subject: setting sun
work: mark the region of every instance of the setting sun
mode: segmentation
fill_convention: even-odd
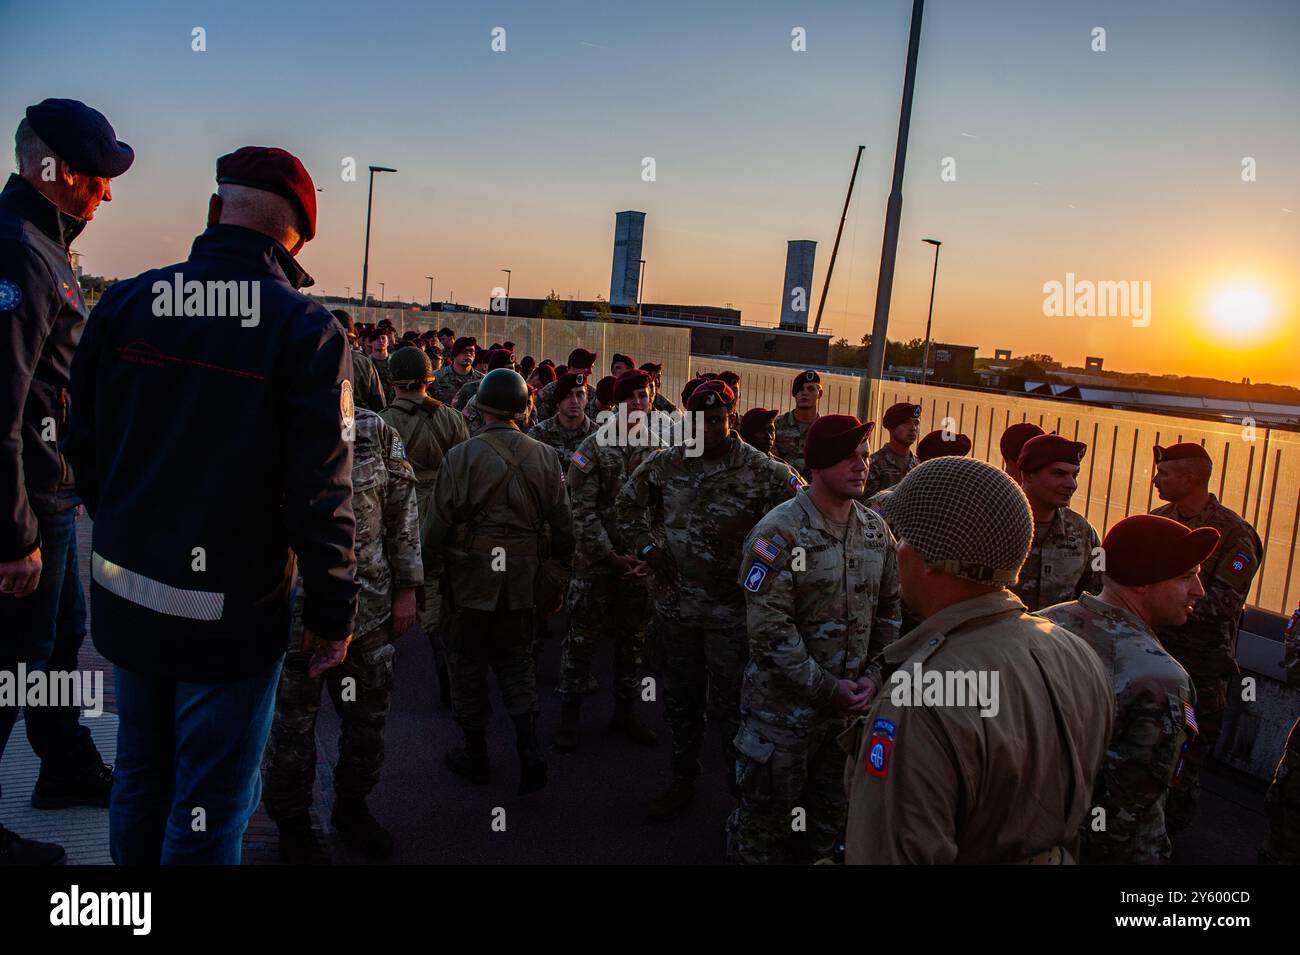
[[[1215,292],[1209,303],[1209,317],[1215,331],[1238,341],[1257,338],[1269,329],[1274,311],[1274,305],[1269,295],[1257,287],[1246,285],[1232,285]]]

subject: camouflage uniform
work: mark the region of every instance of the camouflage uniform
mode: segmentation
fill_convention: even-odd
[[[1153,631],[1135,614],[1085,593],[1077,600],[1040,610],[1041,615],[1086,641],[1098,655],[1112,683],[1115,696],[1115,721],[1102,769],[1093,787],[1093,806],[1105,810],[1099,821],[1090,811],[1080,829],[1082,864],[1168,864],[1171,848],[1165,822],[1166,795],[1180,784],[1185,755],[1195,734],[1194,695],[1189,675],[1161,646]]]
[[[471,381],[481,380],[483,375],[471,367],[467,373],[463,375],[456,372],[453,365],[448,364],[434,372],[434,381],[427,391],[431,396],[444,403],[450,404],[463,386]]]
[[[352,352],[353,374],[351,378],[355,405],[366,408],[377,413],[383,410],[386,404],[384,392],[377,372],[369,356],[354,348]]]
[[[391,403],[395,396],[395,391],[388,357],[376,358],[372,356],[371,361],[380,382],[386,403]]]
[[[698,775],[706,710],[721,733],[727,776],[733,777],[742,678],[749,652],[744,619],[744,592],[730,575],[747,535],[763,516],[795,493],[800,481],[786,466],[754,448],[733,433],[723,456],[716,461],[687,457],[683,446],[659,451],[639,466],[621,490],[616,508],[624,536],[638,554],[659,535],[678,576],[675,587],[652,584],[654,637],[663,655],[666,713],[672,735],[674,780],[690,780]]]
[[[1094,549],[1100,546],[1099,536],[1090,523],[1081,515],[1067,507],[1061,507],[1046,527],[1036,524],[1033,542],[1016,584],[1011,589],[1031,611],[1080,598],[1083,593],[1099,594],[1102,587],[1101,572],[1092,568],[1095,558]]]
[[[1289,732],[1285,747],[1264,800],[1269,829],[1260,853],[1260,862],[1268,864],[1300,864],[1300,717]],[[1300,688],[1300,606],[1291,618],[1284,637],[1284,667],[1286,684],[1293,688]]]
[[[575,571],[568,598],[570,626],[561,646],[559,693],[582,694],[592,690],[591,661],[603,634],[614,635],[614,693],[616,701],[627,703],[636,701],[646,622],[649,612],[648,589],[646,580],[622,581],[602,561],[612,553],[627,554],[630,550],[614,515],[615,501],[627,478],[654,449],[605,443],[592,432],[568,458],[567,482],[573,515],[575,544]]]
[[[585,416],[577,428],[567,428],[560,422],[558,415],[540,421],[528,430],[528,436],[551,447],[556,451],[562,475],[566,473],[572,454],[596,428],[592,419]]]
[[[1175,504],[1164,505],[1151,513],[1178,521],[1191,528],[1210,526],[1219,530],[1222,538],[1213,554],[1201,565],[1200,579],[1206,594],[1198,600],[1187,622],[1177,628],[1163,627],[1157,632],[1163,645],[1186,669],[1195,685],[1198,704],[1197,713],[1200,732],[1190,751],[1185,776],[1186,786],[1171,794],[1166,815],[1173,835],[1190,824],[1199,794],[1199,769],[1207,754],[1212,753],[1220,732],[1230,685],[1237,680],[1236,645],[1241,614],[1263,551],[1262,544],[1253,527],[1211,495],[1205,508],[1195,516],[1183,517]]]
[[[357,575],[360,591],[352,640],[343,663],[315,678],[307,676],[311,653],[298,648],[288,652],[277,693],[276,708],[265,758],[263,801],[272,820],[280,821],[310,811],[317,758],[315,726],[324,684],[343,723],[333,786],[339,799],[364,798],[377,785],[384,757],[384,727],[391,700],[394,651],[390,623],[393,594],[400,589],[419,588],[423,581],[415,477],[397,432],[371,411],[356,409],[352,475]],[[297,589],[291,647],[302,647],[302,587]]]
[[[863,497],[868,498],[883,490],[894,487],[920,462],[910,450],[904,456],[898,456],[887,442],[870,456],[868,478]]]
[[[777,455],[807,479],[808,475],[805,467],[804,454],[806,435],[813,422],[800,422],[795,417],[795,412],[793,409],[778,416],[774,422],[776,431],[775,446]]]
[[[415,475],[421,537],[427,532],[430,518],[430,502],[438,471],[449,449],[469,438],[464,419],[443,403],[427,397],[421,402],[399,397],[381,413],[384,420],[399,432]],[[429,553],[424,555],[425,568],[421,625],[433,648],[436,661],[445,666],[445,624],[439,587],[442,570],[438,554]]]
[[[894,540],[883,519],[855,501],[844,526],[829,522],[804,491],[778,506],[756,525],[745,544],[738,581],[746,595],[750,659],[745,671],[741,702],[742,725],[734,743],[738,751],[736,777],[741,803],[728,822],[728,857],[754,865],[810,862],[830,856],[846,822],[847,799],[843,783],[844,755],[836,742],[847,721],[831,707],[840,679],[856,680],[866,673],[868,661],[899,637],[900,602]],[[792,833],[792,812],[799,806],[805,811],[806,831]]]

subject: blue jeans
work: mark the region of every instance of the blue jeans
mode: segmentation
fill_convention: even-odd
[[[216,684],[178,683],[114,667],[119,718],[118,748],[110,810],[110,853],[116,864],[240,864],[242,837],[261,796],[260,765],[273,717],[275,698],[283,661],[282,656],[262,672],[239,681]]]
[[[78,655],[86,634],[86,603],[79,576],[75,508],[38,517],[41,541],[42,572],[36,592],[22,598],[0,595],[0,671],[16,672],[18,662],[25,662],[28,673],[36,670],[71,671],[77,668]],[[56,772],[99,766],[99,758],[88,729],[81,725],[79,708],[44,706],[27,709],[25,723],[29,741],[42,762],[42,768]],[[0,705],[0,752],[2,756],[18,714],[18,707]]]

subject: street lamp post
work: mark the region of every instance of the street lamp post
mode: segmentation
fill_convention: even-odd
[[[385,291],[385,282],[379,282],[380,290],[380,299],[381,307],[386,298]]]
[[[512,269],[500,269],[507,274],[507,279],[505,311],[505,317],[509,318],[510,294],[510,286],[512,275]]]
[[[432,306],[433,282],[434,276],[425,276],[429,281],[429,308],[433,307]]]
[[[379,172],[397,172],[395,168],[371,165],[369,169],[369,189],[368,194],[365,249],[363,263],[363,282],[361,292],[361,304],[365,307],[367,300],[368,276],[368,265],[373,195],[374,173]]]
[[[351,286],[345,286],[345,290],[347,297],[348,304],[351,304]]]
[[[640,258],[640,278],[638,290],[638,323],[640,323],[642,318],[642,303],[644,287],[644,279],[646,268],[646,260]]]
[[[927,380],[928,359],[931,337],[931,332],[935,287],[937,280],[937,266],[941,241],[933,239],[923,239],[925,243],[932,244],[935,248],[935,254],[932,278],[932,284],[923,355],[923,361],[921,371],[921,383],[925,384]]]

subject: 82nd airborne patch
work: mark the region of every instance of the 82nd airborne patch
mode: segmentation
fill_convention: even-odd
[[[895,739],[896,725],[888,719],[878,718],[873,722],[872,733],[867,745],[864,768],[867,773],[881,779],[887,776],[892,748]]]

